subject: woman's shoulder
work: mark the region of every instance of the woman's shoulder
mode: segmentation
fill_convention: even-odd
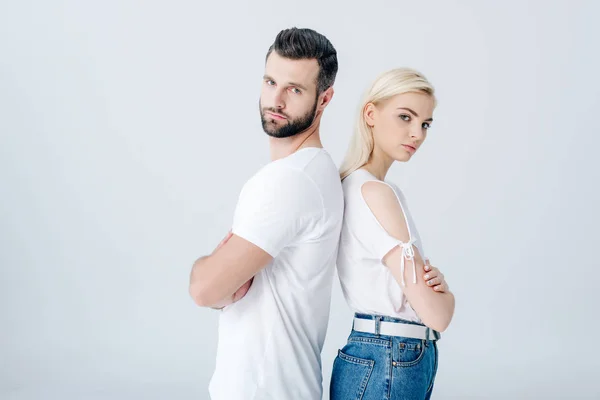
[[[346,177],[342,183],[345,193],[360,194],[363,198],[366,192],[372,196],[383,197],[394,197],[401,198],[402,194],[397,185],[387,180],[383,181],[379,179],[364,169],[358,169]]]
[[[356,235],[367,236],[380,239],[390,237],[396,240],[408,241],[411,236],[401,198],[397,192],[397,186],[392,183],[380,180],[366,171],[362,173],[348,176],[352,179],[348,184],[347,191],[346,215],[351,223],[349,225],[358,229]]]
[[[352,190],[360,187],[367,182],[373,181],[382,182],[379,180],[368,171],[363,169],[357,169],[350,174],[342,181],[342,185],[345,190]]]

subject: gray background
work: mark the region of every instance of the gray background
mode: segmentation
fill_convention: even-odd
[[[599,275],[598,268],[599,179],[597,110],[600,105],[598,2],[443,1],[335,2],[212,2],[206,6],[197,1],[4,1],[0,1],[0,399],[205,399],[214,363],[218,312],[197,308],[186,293],[190,268],[194,259],[211,251],[229,228],[239,189],[250,175],[268,160],[268,143],[259,123],[258,100],[266,50],[279,30],[291,26],[310,27],[326,34],[338,50],[340,67],[335,95],[322,121],[322,141],[339,165],[346,150],[360,95],[377,74],[392,67],[409,66],[421,70],[435,85],[440,103],[425,147],[410,163],[393,167],[390,176],[404,191],[434,265],[441,267],[458,299],[455,319],[440,343],[441,358],[434,399],[476,399],[599,398],[600,354],[596,346]],[[328,335],[323,352],[324,383],[327,388],[333,358],[349,332],[351,314],[342,297],[336,277]]]

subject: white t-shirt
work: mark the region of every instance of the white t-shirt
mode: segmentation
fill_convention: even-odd
[[[389,269],[382,262],[383,257],[396,246],[404,246],[411,250],[413,243],[422,257],[426,258],[421,240],[402,193],[394,184],[380,181],[365,169],[358,169],[344,179],[342,184],[344,193],[345,209],[337,262],[337,269],[343,293],[349,306],[354,312],[381,315],[405,319],[406,320],[420,322],[419,318],[403,294],[402,287],[396,280]],[[382,182],[393,189],[404,213],[409,232],[410,242],[403,243],[389,234],[381,225],[367,204],[362,194],[362,185],[370,181]],[[409,277],[418,272],[411,260],[405,258],[404,262],[409,271]],[[405,281],[407,285],[413,284],[412,279]]]
[[[255,244],[274,257],[273,261],[256,275],[250,289],[244,298],[224,309],[220,317],[216,368],[209,387],[212,400],[322,399],[321,352],[326,333],[329,314],[333,274],[343,216],[343,193],[337,169],[329,154],[321,148],[304,148],[283,159],[269,163],[246,183],[239,197],[232,229],[233,233]]]

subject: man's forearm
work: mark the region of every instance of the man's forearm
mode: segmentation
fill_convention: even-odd
[[[211,305],[210,308],[217,309],[219,310],[242,299],[247,293],[251,286],[253,282],[254,278],[252,278],[243,285],[231,296],[214,305]]]
[[[253,277],[245,283],[232,294],[225,297],[215,302],[207,302],[203,300],[201,295],[202,289],[201,289],[203,282],[201,281],[205,278],[203,273],[207,267],[211,267],[205,264],[209,256],[205,256],[198,259],[193,266],[190,277],[190,286],[189,288],[191,296],[198,305],[215,309],[221,309],[239,300],[245,296],[249,289],[253,281]]]
[[[230,297],[216,304],[208,306],[211,308],[216,310],[220,310],[234,302],[233,297],[233,296]]]
[[[211,304],[207,304],[201,300],[200,295],[200,288],[202,283],[203,275],[203,269],[207,267],[205,264],[209,256],[203,256],[196,261],[193,266],[190,276],[190,281],[189,290],[191,296],[197,304],[204,307],[208,307],[216,309],[220,309],[232,303],[233,299],[233,296],[228,296],[216,302]]]

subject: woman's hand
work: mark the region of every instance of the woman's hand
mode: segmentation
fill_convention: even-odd
[[[443,273],[440,272],[438,268],[431,266],[429,259],[425,259],[424,269],[425,271],[423,278],[428,286],[432,288],[434,291],[442,293],[448,291],[449,289],[448,285],[445,280]]]

